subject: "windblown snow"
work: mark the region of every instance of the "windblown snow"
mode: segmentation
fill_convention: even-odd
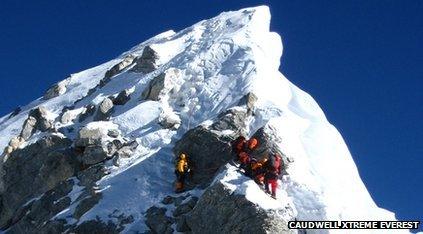
[[[206,124],[220,113],[236,105],[241,97],[252,91],[258,98],[254,117],[249,119],[248,129],[251,134],[264,125],[272,126],[282,140],[278,147],[293,161],[280,183],[277,200],[271,199],[250,179],[242,175],[229,166],[215,178],[236,192],[265,209],[273,209],[291,204],[295,208],[293,212],[299,220],[395,220],[394,214],[376,205],[362,181],[349,151],[342,137],[335,127],[328,122],[323,112],[313,98],[293,84],[279,72],[280,59],[282,54],[282,41],[278,34],[270,31],[270,13],[268,7],[263,6],[231,12],[225,12],[214,18],[202,21],[179,32],[168,31],[143,42],[117,58],[96,67],[71,75],[67,78],[66,92],[54,98],[47,100],[40,98],[23,107],[20,113],[10,118],[6,116],[0,119],[0,149],[5,148],[12,137],[19,134],[30,110],[38,106],[44,106],[51,114],[50,119],[58,118],[64,106],[71,106],[79,98],[72,112],[75,116],[81,113],[88,104],[98,105],[106,97],[117,94],[124,89],[131,91],[131,98],[125,105],[117,106],[108,123],[91,123],[90,128],[117,128],[124,137],[135,139],[139,144],[133,157],[121,161],[119,166],[109,165],[112,172],[97,183],[104,196],[99,203],[78,221],[70,216],[76,204],[58,214],[72,223],[93,219],[97,216],[104,220],[111,219],[108,215],[116,210],[133,215],[135,221],[125,227],[125,233],[134,230],[146,230],[143,213],[151,206],[161,201],[165,196],[173,193],[174,169],[172,146],[188,130],[200,124]],[[87,96],[88,91],[96,86],[112,66],[122,61],[129,55],[139,56],[147,45],[157,52],[159,57],[157,70],[146,74],[131,72],[129,67],[112,78],[107,84]],[[145,101],[140,98],[151,80],[163,72],[174,78],[166,82],[159,101]],[[165,129],[156,123],[165,116],[182,121],[179,130]],[[82,190],[76,185],[69,196],[76,197]],[[43,134],[35,134],[28,142],[35,142]],[[89,120],[79,123],[71,123],[81,127],[88,124]],[[55,122],[56,129],[67,125]],[[191,192],[201,194],[203,190],[199,189]]]

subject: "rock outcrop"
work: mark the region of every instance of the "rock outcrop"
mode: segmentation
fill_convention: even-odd
[[[112,77],[118,74],[123,70],[133,63],[134,59],[134,56],[132,55],[128,55],[120,62],[115,65],[106,72],[104,77],[107,79]]]
[[[188,155],[196,171],[188,181],[187,186],[190,187],[197,185],[206,185],[211,182],[212,179],[217,171],[234,157],[232,153],[230,142],[238,136],[240,131],[245,128],[245,118],[247,117],[245,109],[240,108],[238,109],[232,109],[220,115],[218,119],[209,127],[203,126],[201,125],[189,131],[175,144],[174,151],[175,155],[178,155],[183,152]],[[226,135],[221,133],[225,130],[231,130],[232,134]]]
[[[166,75],[163,73],[151,80],[147,88],[143,91],[142,95],[142,99],[157,101],[160,100],[160,95],[165,86],[165,81]]]
[[[81,122],[85,121],[87,118],[93,115],[94,115],[94,114],[96,110],[96,106],[94,104],[90,104],[86,106],[85,105],[85,110],[83,111],[79,117],[78,121]]]
[[[149,228],[155,233],[171,234],[174,230],[170,227],[174,221],[172,218],[167,216],[166,213],[166,209],[164,208],[160,208],[153,206],[146,211],[146,216],[145,214],[146,219],[146,223]]]
[[[43,97],[44,100],[47,100],[61,95],[65,93],[67,89],[66,88],[66,87],[69,83],[69,79],[64,79],[66,80],[61,81],[49,88],[46,92]]]
[[[157,69],[157,65],[156,62],[158,58],[158,56],[157,52],[153,50],[150,46],[146,46],[143,51],[141,56],[136,58],[135,58],[134,62],[135,64],[133,68],[131,68],[131,71],[136,72],[140,72],[146,74],[151,72]]]
[[[2,179],[4,188],[0,195],[0,226],[2,229],[10,224],[17,210],[30,199],[39,195],[52,189],[61,182],[74,175],[77,164],[74,156],[70,150],[67,150],[73,142],[68,139],[57,135],[50,135],[22,149],[18,149],[12,152],[2,166],[5,173]]]
[[[113,108],[114,106],[113,101],[109,98],[105,98],[100,104],[98,108],[96,116],[94,118],[95,121],[108,120],[113,112],[114,108]]]
[[[106,122],[94,122],[84,127],[79,131],[77,139],[75,141],[75,145],[80,153],[79,152],[78,158],[84,167],[88,167],[113,158],[113,157],[119,158],[129,158],[138,145],[135,141],[128,141],[120,136],[120,132],[114,127],[117,127]]]
[[[149,100],[158,101],[167,94],[171,92],[175,92],[174,88],[176,85],[175,83],[180,72],[178,69],[171,68],[160,74],[152,79],[146,89],[142,92],[141,99],[144,100]]]
[[[186,222],[192,233],[261,233],[265,234],[272,233],[297,233],[295,231],[288,229],[286,220],[277,215],[275,211],[270,211],[260,208],[248,200],[244,196],[236,194],[220,182],[216,182],[205,191],[192,211],[186,215]]]
[[[126,89],[122,91],[113,99],[113,104],[116,105],[125,105],[130,99],[131,92],[127,89]]]

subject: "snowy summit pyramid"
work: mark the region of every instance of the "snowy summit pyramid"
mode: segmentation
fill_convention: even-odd
[[[4,149],[0,164],[0,230],[10,233],[117,233],[141,233],[151,231],[155,233],[189,232],[196,233],[297,233],[287,228],[287,221],[296,220],[395,220],[394,214],[377,207],[363,184],[350,154],[340,134],[326,119],[324,114],[312,97],[288,81],[278,70],[282,53],[282,43],[279,35],[270,31],[270,13],[268,7],[263,6],[223,13],[214,18],[202,21],[179,32],[167,31],[142,43],[115,59],[96,67],[74,74],[51,87],[44,96],[0,119],[0,148]],[[258,147],[252,154],[259,160],[275,152],[282,154],[283,170],[279,178],[276,199],[271,198],[253,179],[244,175],[235,162],[231,142],[242,134],[248,138],[254,137],[260,141]],[[193,173],[186,180],[186,192],[174,194],[175,160],[181,152],[188,154]]]

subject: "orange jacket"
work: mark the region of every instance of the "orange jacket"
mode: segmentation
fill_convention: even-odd
[[[177,161],[176,169],[177,171],[182,173],[186,172],[186,171],[188,168],[188,164],[186,159],[179,159],[178,163]]]

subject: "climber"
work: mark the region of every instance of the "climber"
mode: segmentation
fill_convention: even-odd
[[[268,160],[267,156],[265,156],[265,157],[258,161],[256,160],[252,160],[251,167],[252,173],[251,173],[253,178],[256,183],[263,186],[264,185],[265,173],[266,171],[264,166],[265,166]]]
[[[240,135],[237,139],[233,140],[231,144],[232,146],[232,151],[236,159],[239,159],[239,155],[243,150],[247,142],[244,136]]]
[[[269,158],[266,163],[265,168],[265,180],[264,178],[265,185],[265,189],[267,193],[271,194],[272,198],[276,199],[276,191],[278,183],[278,178],[282,171],[282,159],[280,155],[275,153],[270,155]],[[271,186],[271,192],[270,190],[269,186],[270,188]]]
[[[188,173],[190,173],[190,169],[187,156],[185,153],[181,153],[177,161],[176,166],[175,172],[177,180],[176,181],[176,185],[175,192],[180,193],[178,192],[183,192],[185,179]]]
[[[249,139],[246,145],[247,145],[246,149],[244,150],[248,153],[252,153],[255,149],[256,150],[258,146],[258,142],[259,143],[257,139],[253,137],[254,138]]]

